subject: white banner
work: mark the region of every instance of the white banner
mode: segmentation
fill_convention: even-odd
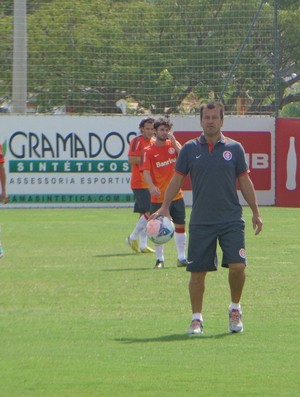
[[[94,206],[98,207],[109,206],[109,207],[133,206],[133,196],[130,187],[130,167],[127,161],[127,156],[130,140],[139,133],[138,125],[142,118],[141,116],[36,116],[27,116],[1,115],[1,125],[0,138],[5,152],[8,190],[10,206],[16,207],[33,206],[53,207]],[[255,146],[251,146],[251,153],[246,151],[254,175],[258,172],[257,180],[259,180],[259,171],[264,172],[264,180],[269,175],[269,183],[257,190],[260,203],[264,205],[274,205],[274,119],[267,117],[226,117],[223,131],[230,133],[245,133],[245,139],[252,132],[255,136]],[[199,115],[195,116],[171,116],[175,136],[182,141],[187,137],[198,135],[200,130]],[[187,187],[185,192],[186,204],[191,205],[191,193]],[[243,139],[238,139],[244,145]]]

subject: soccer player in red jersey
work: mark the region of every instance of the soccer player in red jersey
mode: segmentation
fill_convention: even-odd
[[[5,166],[4,167],[5,160],[2,145],[0,142],[0,174],[1,194],[1,202],[4,204],[8,203],[8,197],[6,193],[6,177]],[[4,254],[4,252],[2,247],[1,240],[0,242],[0,259]],[[0,227],[0,235],[1,233],[1,225]],[[0,237],[1,239],[1,234]]]
[[[181,144],[175,138],[171,131],[172,125],[168,119],[158,119],[154,124],[155,142],[144,149],[143,163],[141,164],[140,169],[143,172],[144,178],[149,187],[151,198],[151,207],[150,212],[153,213],[159,209],[164,199],[164,195],[167,187],[174,174],[174,170],[177,157],[181,149]],[[169,208],[175,227],[174,237],[178,256],[177,267],[184,267],[187,265],[186,254],[185,207],[182,190],[180,189],[172,201]],[[164,268],[164,256],[163,245],[155,245],[156,256],[157,256],[155,268]]]
[[[5,166],[4,167],[5,160],[2,145],[0,142],[0,175],[1,193],[1,201],[4,205],[5,204],[8,202],[8,197],[6,193],[6,177]]]
[[[131,140],[128,155],[128,161],[131,166],[131,179],[130,184],[135,198],[134,211],[135,213],[139,213],[139,219],[132,233],[125,240],[135,253],[154,253],[153,249],[147,246],[147,240],[146,227],[148,218],[150,214],[150,195],[147,184],[144,179],[143,175],[140,171],[140,166],[142,159],[142,155],[143,149],[154,141],[153,135],[154,133],[153,127],[154,119],[150,117],[141,120],[139,127],[141,134]]]

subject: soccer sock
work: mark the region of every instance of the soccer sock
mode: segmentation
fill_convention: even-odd
[[[164,258],[163,245],[155,244],[155,251],[157,259],[161,261],[164,261]]]
[[[181,260],[186,259],[186,234],[184,230],[185,229],[176,229],[175,232],[174,237],[177,250],[178,259]]]
[[[241,306],[240,303],[233,303],[231,302],[230,306],[229,304],[229,309],[241,310]]]
[[[199,321],[203,321],[202,313],[193,313],[192,316],[192,321],[196,320]]]
[[[132,240],[136,240],[138,236],[142,231],[146,229],[147,221],[147,217],[146,219],[145,214],[143,214],[139,219],[133,231],[130,236],[131,241]]]
[[[147,246],[147,236],[146,229],[144,229],[140,232],[139,239],[139,248],[142,249],[146,248]]]

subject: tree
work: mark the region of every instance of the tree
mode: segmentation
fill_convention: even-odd
[[[292,90],[300,80],[300,50],[299,46],[300,28],[300,7],[298,3],[298,10],[295,5],[291,4],[289,6],[293,10],[283,9],[280,13],[280,47],[281,51],[280,56],[280,78],[281,76],[280,85],[281,89],[280,102],[280,109],[283,109],[287,104],[300,102],[300,94],[299,90]]]
[[[151,109],[153,113],[180,112],[184,99],[193,97],[197,104],[211,97],[223,99],[228,112],[268,113],[273,115],[275,107],[275,89],[274,6],[273,1],[265,2],[255,24],[250,28],[259,5],[259,0],[247,0],[247,2],[218,0],[122,0],[28,0],[28,96],[30,101],[35,103],[39,112],[51,112],[56,106],[65,106],[74,112],[119,113],[116,103],[120,98],[137,102],[139,108]],[[280,95],[280,108],[299,101],[299,92],[292,89],[300,78],[299,68],[300,56],[297,38],[300,33],[300,13],[298,0],[281,0],[279,14],[280,55],[279,59]],[[12,48],[12,29],[11,0],[3,0],[0,5],[0,35],[0,59],[2,67],[0,97],[9,97],[11,88]]]

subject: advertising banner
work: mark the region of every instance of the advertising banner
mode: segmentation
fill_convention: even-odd
[[[300,207],[300,119],[277,119],[276,131],[276,206]]]
[[[257,194],[259,205],[273,205],[275,202],[274,196],[275,174],[274,160],[275,134],[275,122],[274,118],[264,117],[225,117],[224,125],[222,129],[224,135],[240,142],[244,147],[248,164],[250,169],[250,175],[255,187]],[[183,143],[200,135],[201,131],[199,124],[197,132],[185,129],[179,130],[180,123],[177,123],[174,135],[182,143]],[[184,184],[185,196],[193,199],[189,195],[190,187],[190,183],[187,177]],[[239,193],[241,203],[244,205],[245,201]]]
[[[9,195],[9,202],[13,205],[72,206],[77,205],[102,206],[117,206],[128,205],[134,200],[129,186],[130,178],[130,167],[127,161],[128,146],[131,138],[136,135],[136,123],[129,118],[84,116],[11,116],[5,118],[5,123],[2,123],[1,140],[4,144],[7,174],[7,187]]]
[[[127,161],[127,156],[130,140],[139,133],[138,126],[142,116],[68,116],[64,115],[50,116],[22,116],[2,115],[1,121],[0,139],[3,145],[6,160],[7,184],[10,206],[41,206],[46,207],[63,206],[106,206],[111,207],[132,206],[133,196],[130,187],[130,166]],[[274,188],[274,119],[267,117],[225,117],[223,133],[241,142],[244,146],[251,171],[251,175],[257,191],[260,205],[273,205],[275,195]],[[200,134],[199,115],[195,116],[171,116],[175,136],[182,142]],[[187,205],[191,205],[192,199],[188,179],[185,185],[185,196]]]

